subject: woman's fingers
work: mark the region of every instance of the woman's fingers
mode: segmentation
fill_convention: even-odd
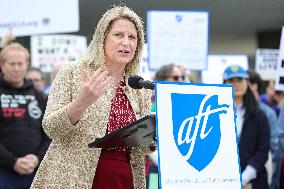
[[[90,85],[94,83],[98,76],[101,75],[102,71],[100,67],[99,69],[97,69],[91,77],[90,76],[89,83]]]
[[[96,88],[104,81],[109,77],[108,74],[109,76],[109,72],[107,71],[105,71],[103,72],[97,76],[93,83],[92,82],[92,87],[95,88]]]
[[[87,76],[87,72],[83,71],[82,75],[82,79],[80,92],[79,97],[81,99],[88,104],[91,104],[95,102],[102,94],[106,92],[107,88],[108,89],[111,82],[111,76],[109,76],[109,72],[107,71],[103,71],[100,69],[99,69],[95,71],[93,75],[89,77]]]
[[[111,76],[106,76],[105,79],[100,82],[101,83],[97,85],[96,88],[98,90],[103,93],[106,91],[110,84],[112,79]]]

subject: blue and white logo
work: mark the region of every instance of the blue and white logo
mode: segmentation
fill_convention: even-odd
[[[226,114],[229,109],[229,104],[218,104],[218,95],[190,94],[183,94],[171,93],[172,106],[173,132],[175,143],[180,152],[186,161],[198,171],[202,171],[206,166],[210,164],[217,152],[219,147],[221,138],[220,123],[220,114]]]
[[[176,15],[176,17],[175,17],[177,22],[181,22],[183,18],[183,16],[181,15]]]

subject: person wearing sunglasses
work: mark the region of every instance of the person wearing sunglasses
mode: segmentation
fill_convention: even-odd
[[[163,66],[157,71],[155,76],[155,80],[166,81],[181,82],[185,80],[185,77],[182,72],[179,68],[179,67],[174,64],[168,64]]]
[[[43,73],[39,68],[31,67],[30,67],[27,72],[25,77],[27,80],[31,80],[33,84],[36,89],[43,92],[45,87],[45,83]]]
[[[156,73],[154,79],[156,80],[163,81],[180,82],[185,81],[185,76],[178,66],[174,64],[163,65]],[[149,188],[149,186],[157,186],[158,184],[159,183],[155,183],[155,179],[153,180],[152,180],[149,178],[157,177],[158,173],[158,157],[157,150],[149,155],[146,156],[146,174],[147,188]],[[156,110],[156,105],[154,101],[152,104],[152,110],[150,111],[155,112]]]

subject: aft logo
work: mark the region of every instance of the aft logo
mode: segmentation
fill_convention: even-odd
[[[229,104],[218,104],[218,95],[190,94],[183,94],[171,93],[172,106],[173,132],[175,143],[178,149],[186,161],[198,171],[202,171],[212,161],[216,154],[218,150],[220,143],[221,136],[220,125],[220,114],[226,114],[229,109]]]

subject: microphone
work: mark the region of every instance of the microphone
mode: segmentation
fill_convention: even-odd
[[[142,89],[142,88],[154,90],[154,82],[148,80],[144,80],[141,76],[135,75],[134,76],[130,76],[128,79],[128,84],[131,88],[136,89]]]

